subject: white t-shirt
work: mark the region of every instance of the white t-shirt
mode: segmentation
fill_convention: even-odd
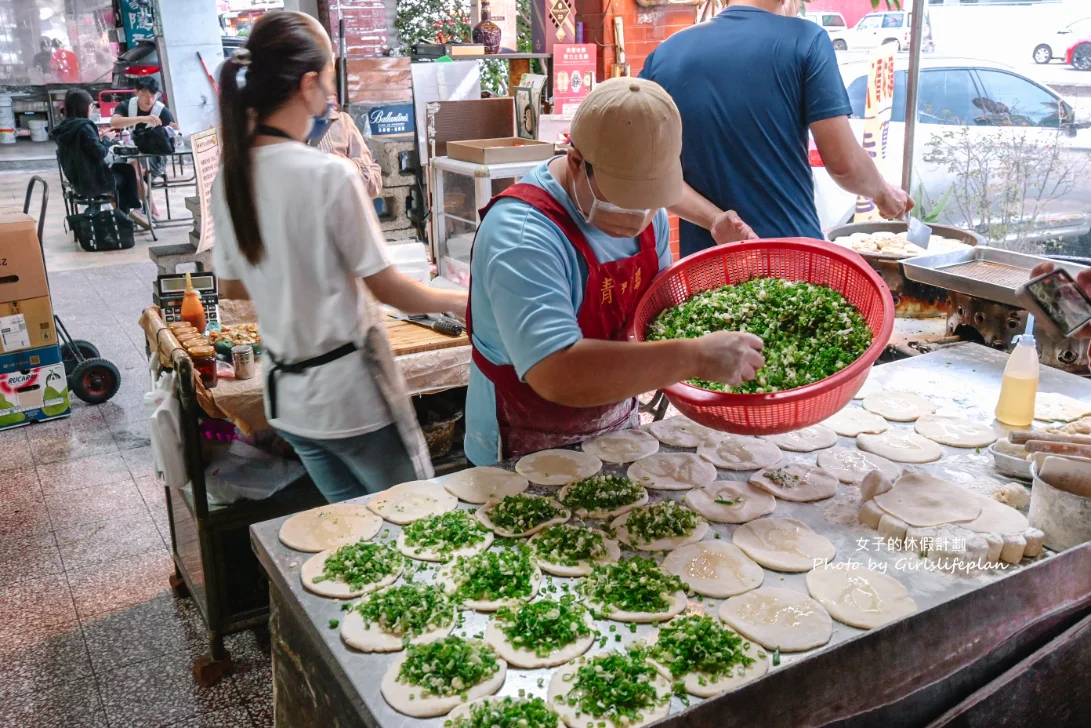
[[[281,143],[254,148],[252,155],[255,199],[265,256],[257,266],[251,266],[238,248],[220,177],[213,183],[212,208],[215,226],[214,271],[220,279],[241,280],[256,308],[263,342],[281,361],[294,363],[327,353],[351,341],[361,345],[368,325],[362,279],[387,268],[383,234],[355,164],[300,143]],[[361,351],[297,374],[277,373],[277,418],[269,423],[291,434],[318,439],[336,439],[370,433],[394,422],[368,370]]]

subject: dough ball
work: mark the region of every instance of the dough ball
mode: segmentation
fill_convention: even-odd
[[[1025,486],[1015,483],[1009,483],[998,488],[993,494],[993,498],[1002,503],[1013,508],[1021,509],[1028,508],[1030,501],[1030,495]]]

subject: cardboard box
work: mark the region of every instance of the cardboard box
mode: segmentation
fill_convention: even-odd
[[[483,164],[497,164],[519,162],[544,161],[554,156],[554,145],[550,143],[530,140],[515,137],[459,141],[447,142],[447,155],[452,159]]]
[[[50,346],[58,343],[50,297],[44,296],[37,298],[10,302],[0,303],[0,354]]]
[[[0,355],[0,429],[6,429],[40,421],[71,415],[70,398],[59,346],[54,346]]]
[[[33,217],[22,213],[0,213],[0,303],[48,296],[49,292],[43,255],[37,236],[37,223]]]

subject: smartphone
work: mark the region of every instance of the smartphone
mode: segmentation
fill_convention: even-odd
[[[1017,296],[1027,310],[1036,316],[1040,320],[1044,320],[1058,332],[1066,337],[1070,337],[1091,323],[1091,300],[1083,291],[1069,272],[1063,269],[1057,268],[1051,272],[1033,279],[1018,289]]]

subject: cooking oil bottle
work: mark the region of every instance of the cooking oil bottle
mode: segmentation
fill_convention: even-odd
[[[1027,331],[1024,335],[1016,337],[1016,347],[1012,352],[1004,369],[1001,392],[995,412],[996,419],[1007,425],[1015,427],[1028,427],[1033,423],[1036,396],[1039,382],[1040,364],[1033,333],[1033,317],[1029,317]]]

